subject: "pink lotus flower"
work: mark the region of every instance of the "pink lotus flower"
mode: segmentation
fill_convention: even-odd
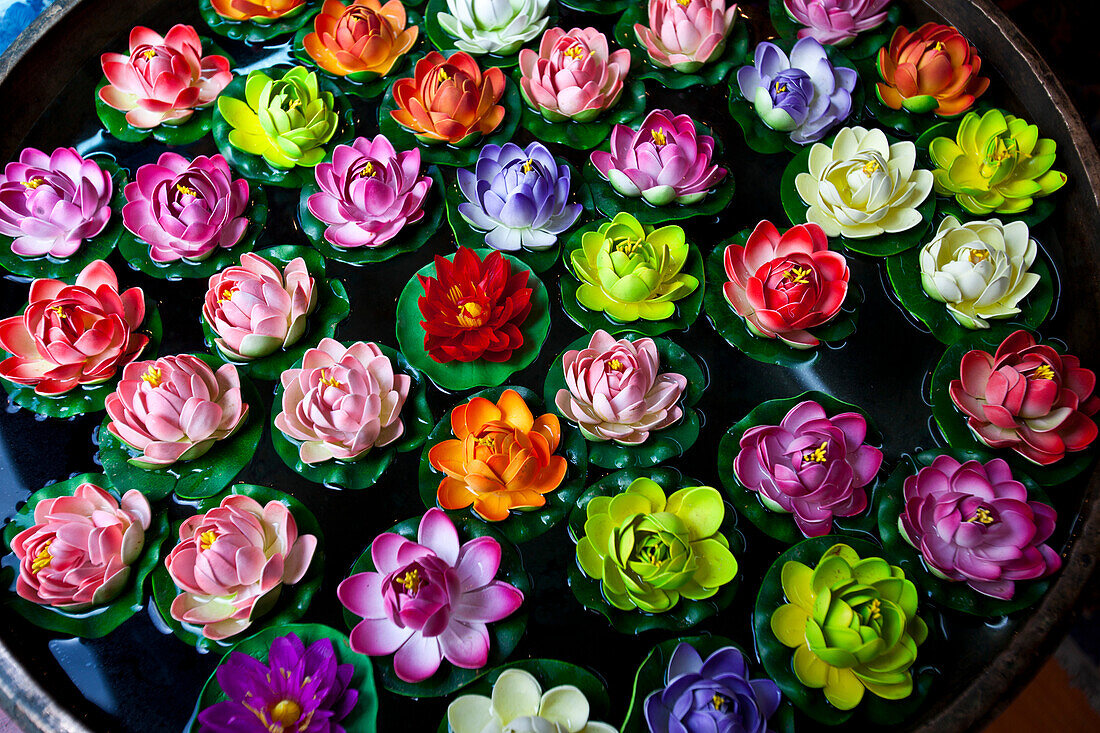
[[[36,279],[31,284],[28,305],[22,315],[0,320],[0,346],[12,356],[0,363],[0,377],[15,383],[33,387],[39,395],[62,395],[80,385],[101,383],[113,377],[118,369],[136,358],[149,341],[148,336],[135,332],[145,319],[145,302],[141,288],[132,288],[120,294],[115,273],[105,261],[97,260],[85,267],[71,286],[54,279]]]
[[[151,128],[164,124],[180,124],[187,121],[196,109],[210,106],[233,78],[228,59],[219,55],[202,56],[202,44],[194,28],[188,25],[177,24],[163,37],[149,28],[138,26],[132,29],[129,39],[129,56],[108,52],[101,56],[101,65],[109,83],[99,90],[99,98],[112,108],[125,112],[127,123],[138,128]]]
[[[136,489],[123,494],[121,504],[104,490],[90,483],[82,483],[71,496],[44,499],[36,505],[34,515],[35,525],[19,533],[12,541],[12,549],[19,561],[18,595],[28,601],[73,611],[109,602],[118,596],[126,586],[131,574],[130,566],[139,557],[144,545],[144,533],[151,524],[151,508],[146,498]]]
[[[170,613],[175,620],[201,627],[204,638],[219,640],[240,634],[274,605],[283,585],[295,585],[305,576],[316,550],[319,538],[308,534],[299,536],[295,518],[283,503],[273,500],[263,506],[248,496],[233,494],[224,498],[219,506],[205,513],[191,516],[182,523],[179,531],[180,541],[165,559],[165,565],[173,581],[181,591],[172,602]]]
[[[825,45],[843,46],[850,42],[860,33],[877,27],[886,21],[888,8],[892,0],[783,0],[788,15],[798,23],[806,27],[798,31],[798,38],[812,37]]]
[[[124,192],[127,202],[123,208],[123,220],[126,228],[149,245],[150,258],[155,262],[164,263],[180,260],[199,261],[206,259],[218,248],[230,248],[242,239],[248,227],[248,219],[243,215],[249,200],[249,185],[244,178],[233,180],[227,161],[219,154],[210,157],[200,156],[191,161],[175,153],[165,151],[155,164],[147,164],[138,168],[135,181],[126,185]]]
[[[299,458],[309,465],[333,459],[352,462],[374,447],[383,447],[399,439],[405,430],[400,414],[413,380],[407,375],[394,372],[393,364],[374,343],[357,342],[348,347],[330,338],[326,338],[304,354],[301,368],[285,370],[281,376],[283,388],[282,410],[275,418],[274,425],[289,438],[300,442]]]
[[[644,46],[651,60],[659,66],[670,67],[680,72],[692,73],[722,54],[728,36],[732,29],[737,16],[737,4],[726,7],[726,0],[649,0],[648,9],[649,27],[635,23],[633,27],[638,42]]]
[[[215,341],[217,348],[231,360],[246,361],[265,356],[295,343],[305,334],[308,316],[316,309],[318,300],[314,279],[310,276],[303,258],[295,258],[282,270],[262,256],[252,253],[244,253],[239,266],[232,266],[210,277],[203,307],[203,316],[206,322],[219,337]]]
[[[250,407],[242,401],[240,380],[235,366],[226,363],[215,372],[195,355],[164,356],[154,361],[133,362],[126,367],[115,392],[107,396],[105,403],[111,422],[107,425],[110,432],[143,455],[130,459],[130,463],[145,468],[163,467],[203,456],[216,442],[232,436],[244,423]]]
[[[621,444],[634,445],[644,443],[651,433],[671,425],[681,418],[682,410],[677,404],[688,383],[683,375],[672,372],[660,373],[660,359],[655,342],[649,338],[642,338],[632,342],[626,339],[617,340],[604,330],[598,330],[592,336],[587,349],[566,351],[562,359],[567,388],[559,390],[555,398],[555,404],[564,416],[576,423],[587,439],[597,441],[613,440]]]
[[[539,50],[523,49],[519,54],[521,92],[527,104],[552,123],[570,119],[580,122],[591,121],[618,102],[630,64],[630,52],[624,49],[609,53],[607,38],[595,28],[574,28],[568,32],[558,27],[547,29],[541,40]]]
[[[58,148],[50,155],[29,146],[22,151],[18,162],[8,163],[0,177],[0,234],[13,238],[10,249],[17,255],[30,258],[50,256],[64,260],[76,253],[84,241],[97,235],[106,227],[111,215],[110,203],[113,191],[113,182],[110,175],[92,160],[81,157],[74,148]]]
[[[393,533],[378,534],[370,548],[376,571],[356,574],[340,582],[337,597],[348,610],[363,618],[350,633],[350,645],[354,651],[371,656],[394,655],[394,668],[398,677],[407,682],[420,682],[437,672],[444,658],[459,668],[476,669],[487,665],[490,641],[486,624],[502,620],[516,611],[524,601],[523,593],[510,584],[495,579],[501,560],[501,544],[485,535],[461,544],[453,521],[440,508],[428,509],[420,522],[417,543]]]

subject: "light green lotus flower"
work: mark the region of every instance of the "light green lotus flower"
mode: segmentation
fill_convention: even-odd
[[[588,505],[584,533],[576,548],[577,560],[584,573],[602,583],[603,594],[609,603],[622,610],[640,609],[650,614],[671,610],[682,597],[694,600],[709,598],[734,578],[738,566],[726,538],[718,532],[726,513],[722,497],[715,488],[703,486],[684,488],[667,497],[661,487],[649,478],[638,478],[622,493],[612,497],[594,497]]]
[[[297,65],[276,81],[260,70],[250,72],[246,80],[245,101],[223,95],[218,98],[218,109],[233,129],[229,134],[229,142],[241,151],[261,156],[272,166],[285,169],[297,166],[314,167],[326,156],[323,146],[336,132],[338,121],[332,92],[320,92],[317,74]]]
[[[675,301],[686,297],[699,287],[699,279],[681,271],[690,251],[682,227],[672,225],[657,228],[642,225],[633,215],[622,212],[597,230],[585,233],[582,238],[582,247],[570,253],[572,268],[582,283],[577,291],[577,301],[589,310],[602,311],[619,321],[628,322],[639,319],[660,320],[672,317],[675,312]]]
[[[862,560],[850,546],[838,543],[825,552],[815,569],[793,560],[783,564],[782,585],[788,603],[776,609],[771,618],[771,630],[783,645],[795,648],[793,665],[796,676],[806,687],[823,688],[828,701],[841,710],[853,709],[862,699],[865,691],[892,701],[910,696],[913,688],[911,669],[917,655],[917,646],[927,638],[927,625],[917,614],[918,596],[914,584],[905,578],[902,570],[875,556]]]

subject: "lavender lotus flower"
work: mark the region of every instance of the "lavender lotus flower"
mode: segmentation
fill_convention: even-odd
[[[1050,505],[1028,499],[1025,486],[1013,477],[1008,464],[1002,459],[994,459],[984,464],[973,460],[962,463],[948,455],[940,455],[928,466],[905,479],[903,486],[905,506],[898,522],[903,537],[920,552],[929,568],[936,576],[953,581],[962,581],[978,592],[998,599],[1009,600],[1015,595],[1015,581],[1042,578],[1060,569],[1062,559],[1055,550],[1045,543],[1055,528],[1056,512]]]
[[[860,33],[878,27],[887,19],[888,7],[893,0],[783,0],[788,15],[798,23],[805,26],[798,31],[798,38],[813,37],[822,44],[842,46],[848,44]]]
[[[883,457],[880,449],[864,444],[868,424],[863,416],[852,411],[828,417],[823,407],[813,400],[806,400],[793,407],[778,425],[760,425],[745,431],[740,442],[740,451],[734,461],[734,470],[739,482],[749,490],[757,492],[762,503],[773,511],[793,514],[796,525],[808,537],[825,535],[831,531],[833,518],[855,516],[866,509],[868,500],[864,488],[878,473]]]
[[[510,142],[503,146],[487,145],[481,150],[474,170],[460,169],[457,174],[459,186],[467,201],[458,205],[458,212],[472,227],[485,232],[485,242],[490,248],[506,251],[525,249],[535,251],[548,249],[556,243],[558,236],[574,223],[582,210],[581,204],[568,204],[571,185],[571,174],[567,165],[558,163],[547,148],[539,142],[533,142],[524,149]]]
[[[742,96],[754,105],[757,112],[766,125],[778,131],[789,132],[792,142],[803,145],[822,139],[830,129],[847,119],[852,110],[852,94],[858,81],[858,73],[853,69],[832,65],[822,44],[808,36],[795,43],[789,56],[775,44],[762,41],[756,48],[753,66],[744,66],[738,71],[737,80]]]

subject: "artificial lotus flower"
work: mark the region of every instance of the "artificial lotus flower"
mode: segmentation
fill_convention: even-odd
[[[218,109],[232,129],[228,136],[230,144],[246,153],[262,156],[269,165],[279,169],[316,166],[325,156],[324,146],[335,134],[339,121],[332,92],[320,90],[317,74],[301,66],[294,66],[276,80],[260,69],[249,72],[245,86],[245,101],[223,94],[217,99]]]
[[[644,443],[652,433],[676,423],[684,413],[678,402],[688,385],[685,375],[673,372],[660,372],[660,357],[653,339],[641,338],[636,340],[616,339],[604,330],[596,330],[585,349],[567,351],[561,360],[567,388],[560,389],[555,397],[555,404],[564,417],[576,423],[584,436],[591,441],[614,441],[623,445],[636,445]]]
[[[176,24],[164,37],[147,27],[137,26],[129,34],[129,54],[103,53],[100,64],[109,83],[98,91],[99,98],[110,107],[125,113],[126,121],[134,127],[147,129],[163,125],[174,125],[186,122],[196,110],[210,106],[232,79],[229,62],[224,56],[214,55],[203,56],[201,40],[192,25]]]
[[[762,338],[777,338],[793,348],[806,349],[816,347],[821,341],[808,330],[831,321],[839,312],[847,295],[850,273],[844,255],[828,250],[828,241],[821,227],[811,223],[793,227],[781,235],[772,222],[764,220],[757,225],[744,245],[730,244],[724,252],[724,269],[728,279],[721,290],[727,302],[744,320],[749,331]]]
[[[142,455],[128,461],[142,468],[161,468],[202,456],[217,442],[231,437],[246,421],[250,406],[242,401],[240,380],[236,367],[231,364],[223,365],[215,372],[204,362],[190,353],[128,364],[114,393],[106,397],[105,405],[109,416],[108,431]]]
[[[881,101],[892,109],[904,109],[917,113],[933,112],[945,118],[966,112],[988,88],[990,79],[979,76],[981,59],[976,50],[954,27],[930,22],[911,32],[901,25],[895,30],[890,43],[879,50],[877,66],[881,80],[876,85],[876,94]]]
[[[232,266],[210,276],[202,310],[205,322],[217,336],[214,343],[222,354],[235,361],[245,362],[268,355],[297,342],[306,332],[308,317],[317,307],[318,299],[314,281],[301,257],[295,258],[282,269],[256,253],[243,253],[239,265]]]
[[[306,0],[210,0],[212,8],[216,13],[224,18],[235,21],[251,21],[257,23],[266,24],[276,20],[290,17],[304,11],[306,4]]]
[[[581,690],[572,685],[559,685],[544,692],[534,675],[519,669],[508,669],[501,673],[492,686],[491,696],[468,694],[456,698],[447,708],[447,723],[452,733],[551,733],[563,732],[576,733],[616,733],[617,729],[605,723],[590,720],[590,702]]]
[[[1002,600],[1011,600],[1015,594],[1017,581],[1041,578],[1056,572],[1061,566],[1061,558],[1056,550],[1045,543],[1055,529],[1057,515],[1053,507],[1038,501],[1029,501],[1025,486],[1013,477],[1010,467],[1003,459],[993,459],[984,464],[973,459],[962,463],[948,455],[939,455],[932,463],[905,479],[903,486],[904,508],[897,522],[902,536],[918,551],[933,574],[946,580],[964,582],[979,593]]]
[[[737,18],[737,4],[731,4],[727,9],[726,0],[648,0],[648,27],[636,22],[633,27],[634,34],[654,64],[684,73],[693,73],[706,64],[718,58],[724,51],[726,42]]]
[[[819,225],[827,236],[860,239],[909,230],[925,220],[917,208],[928,198],[934,184],[931,171],[916,168],[916,149],[914,143],[906,141],[891,144],[881,130],[856,126],[841,129],[831,146],[817,142],[810,151],[808,172],[798,173],[795,183],[798,194],[809,207],[806,213],[807,222]]]
[[[834,127],[848,118],[852,110],[852,95],[858,82],[858,73],[853,69],[832,64],[822,44],[813,38],[807,37],[795,42],[789,57],[778,45],[766,41],[758,44],[754,54],[754,64],[741,67],[737,74],[738,87],[743,98],[753,104],[758,115],[769,128],[788,134],[792,142],[803,145],[820,140]]]
[[[887,18],[888,7],[893,0],[783,0],[786,12],[795,21],[805,27],[798,30],[798,38],[812,37],[826,45],[844,46],[850,43],[858,34],[879,27]]]
[[[1095,393],[1096,377],[1093,371],[1081,367],[1079,357],[1060,354],[1048,345],[1040,345],[1028,331],[1020,330],[1009,335],[992,355],[979,349],[966,353],[960,361],[960,378],[950,382],[949,390],[952,401],[967,417],[967,424],[977,440],[992,448],[1009,448],[1036,465],[1045,466],[1061,461],[1068,453],[1084,450],[1096,440],[1098,429],[1092,417],[1100,407],[1100,398]]]
[[[690,250],[683,229],[675,224],[658,228],[642,224],[627,212],[620,212],[611,221],[582,236],[582,247],[572,252],[570,258],[571,268],[581,282],[577,292],[578,303],[591,310],[602,311],[618,321],[660,320],[672,317],[675,312],[675,302],[688,296],[700,286],[699,279],[682,271]]]
[[[439,13],[437,17],[441,27],[455,39],[454,46],[460,50],[473,55],[492,54],[503,56],[515,53],[520,47],[543,32],[549,23],[548,13],[550,0],[446,0],[447,12]]]
[[[479,396],[454,408],[450,417],[453,438],[439,443],[429,450],[428,457],[431,467],[446,474],[438,486],[437,497],[440,506],[449,511],[472,506],[475,513],[488,521],[503,521],[511,511],[536,509],[545,505],[545,495],[557,489],[566,475],[567,460],[556,453],[561,437],[560,423],[555,415],[548,413],[535,418],[523,398],[512,389],[506,389],[495,403]]]
[[[359,81],[364,81],[386,76],[414,45],[418,37],[419,29],[417,25],[407,25],[407,13],[401,0],[389,0],[383,5],[377,0],[352,0],[346,4],[338,0],[325,0],[319,14],[314,18],[312,31],[303,37],[303,49],[320,67],[329,73]]]
[[[0,346],[12,356],[0,363],[0,378],[33,388],[39,395],[54,396],[68,392],[80,385],[94,385],[111,379],[117,371],[135,359],[149,342],[149,336],[136,332],[145,319],[145,300],[141,289],[136,287],[119,293],[116,274],[104,260],[96,260],[87,265],[71,286],[55,279],[36,279],[31,284],[28,304],[23,314],[0,320]]]
[[[937,137],[930,142],[929,153],[936,168],[933,172],[937,194],[954,196],[960,205],[970,213],[987,217],[990,213],[1019,214],[1030,209],[1035,199],[1047,196],[1064,186],[1067,180],[1066,174],[1052,169],[1056,158],[1056,141],[1039,137],[1038,128],[1022,119],[995,109],[983,113],[969,112],[961,119],[955,140],[945,137]]]
[[[772,612],[770,628],[782,645],[795,649],[792,667],[799,681],[808,688],[822,689],[829,703],[843,711],[856,708],[867,692],[887,700],[899,700],[911,694],[913,687],[912,668],[917,656],[917,647],[927,639],[928,627],[917,613],[918,591],[902,570],[879,557],[862,558],[849,546],[838,543],[825,552],[814,569],[798,561],[786,561],[781,573],[784,596],[790,601]]]
[[[445,143],[463,147],[494,131],[501,123],[506,109],[499,103],[505,89],[505,78],[499,67],[492,67],[483,73],[474,59],[466,53],[459,51],[446,58],[437,51],[431,51],[416,63],[413,77],[397,79],[391,91],[397,108],[389,112],[394,120],[422,142],[429,145]]]
[[[637,131],[624,124],[616,124],[611,133],[610,151],[592,151],[591,163],[621,196],[640,197],[655,207],[672,204],[689,205],[702,201],[727,174],[727,170],[714,164],[714,137],[699,134],[691,117],[685,114],[673,116],[669,110],[653,110],[646,117]]]
[[[283,388],[282,409],[274,419],[274,426],[289,438],[300,442],[299,459],[306,464],[314,464],[329,460],[354,461],[375,447],[381,448],[392,443],[404,434],[404,423],[399,417],[412,383],[411,377],[394,371],[393,362],[373,343],[359,341],[347,347],[332,339],[326,338],[303,356],[302,367],[285,370],[280,379]]]
[[[433,180],[421,172],[421,155],[418,149],[396,152],[388,139],[381,133],[372,139],[358,137],[349,145],[339,145],[334,149],[332,162],[319,163],[315,169],[316,181],[321,190],[308,198],[307,205],[311,214],[327,225],[324,236],[330,244],[343,249],[370,248],[381,247],[400,234],[405,227],[422,219],[424,215],[423,205]]]
[[[1019,302],[1028,295],[1040,281],[1040,275],[1028,271],[1037,256],[1037,242],[1030,237],[1027,224],[1021,221],[1004,224],[998,219],[960,223],[954,216],[947,216],[941,223],[934,238],[921,248],[919,258],[922,285],[926,294],[934,300],[945,303],[950,314],[960,325],[972,329],[990,328],[989,319],[1004,319],[1020,313]]]
[[[626,611],[640,610],[646,613],[663,613],[675,607],[681,599],[700,600],[711,598],[736,575],[738,565],[720,528],[725,516],[725,505],[719,492],[710,486],[696,486],[683,488],[666,497],[664,489],[650,478],[641,477],[634,480],[624,492],[612,497],[596,497],[587,504],[584,532],[576,547],[577,563],[586,575],[600,582],[604,598],[615,608]]]
[[[362,618],[349,635],[352,650],[370,656],[394,655],[394,671],[401,680],[414,683],[429,678],[438,670],[444,659],[460,669],[477,669],[486,665],[491,644],[486,624],[499,621],[517,612],[525,597],[517,587],[497,579],[502,551],[498,540],[485,535],[462,543],[452,520],[439,508],[429,509],[422,517],[415,542],[394,533],[379,534],[370,545],[375,571],[355,574],[341,581],[336,593],[346,610]]]
[[[33,525],[13,537],[11,548],[19,563],[16,591],[21,598],[38,604],[60,608],[73,612],[108,603],[124,591],[131,574],[131,567],[144,547],[145,532],[151,524],[151,507],[140,491],[132,489],[124,494],[120,502],[103,489],[91,483],[82,483],[69,495],[44,499],[35,506]]]
[[[574,28],[568,31],[555,27],[546,31],[540,42],[539,50],[524,49],[519,52],[520,84],[522,96],[529,107],[551,122],[573,121],[586,122],[594,120],[619,101],[631,60],[629,51],[620,49],[610,53],[606,36],[594,28]]]
[[[232,494],[222,499],[219,506],[184,520],[179,529],[179,542],[165,559],[165,565],[172,580],[180,591],[171,604],[170,615],[177,621],[201,627],[203,637],[216,641],[237,635],[246,630],[275,604],[283,587],[298,584],[309,569],[318,545],[318,537],[299,533],[295,517],[282,502],[273,500],[262,506],[255,500],[242,494]]]

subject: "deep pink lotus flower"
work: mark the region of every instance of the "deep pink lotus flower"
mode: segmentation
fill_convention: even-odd
[[[203,307],[203,318],[218,337],[215,341],[218,349],[228,358],[242,362],[268,355],[297,342],[305,334],[308,317],[317,307],[318,299],[314,279],[310,276],[303,258],[295,258],[282,269],[258,254],[244,253],[238,266],[232,266],[210,277]]]
[[[328,337],[304,355],[301,368],[284,370],[280,380],[284,388],[281,411],[275,418],[274,425],[289,438],[300,442],[299,457],[304,463],[313,464],[332,459],[354,461],[372,448],[389,445],[405,433],[400,414],[413,380],[407,375],[394,372],[393,362],[373,343],[359,341],[347,347]]]
[[[20,563],[16,590],[19,596],[31,602],[75,611],[109,602],[119,595],[126,586],[131,574],[130,566],[139,557],[144,545],[144,534],[151,522],[151,508],[146,498],[136,489],[123,494],[121,503],[101,488],[89,483],[78,486],[71,496],[44,499],[35,506],[34,525],[15,536],[11,548]]]
[[[979,593],[1008,601],[1015,595],[1015,581],[1036,579],[1052,574],[1062,566],[1059,554],[1045,542],[1055,529],[1057,515],[1053,507],[1037,501],[1028,501],[1026,486],[1013,477],[1009,465],[1000,458],[984,463],[973,460],[962,463],[948,455],[940,455],[930,465],[905,479],[903,487],[905,506],[898,523],[903,537],[919,551],[932,573],[944,579],[964,582]]]
[[[556,407],[568,419],[576,423],[587,439],[597,441],[613,440],[621,444],[634,445],[644,443],[651,433],[671,425],[681,418],[683,412],[678,402],[687,386],[687,378],[675,372],[660,372],[660,359],[655,342],[649,338],[641,338],[632,342],[626,339],[617,340],[604,330],[598,330],[592,336],[587,349],[566,351],[562,361],[567,388],[559,390],[555,398]]]
[[[113,182],[110,175],[91,159],[85,159],[73,148],[57,148],[50,155],[29,146],[22,151],[17,162],[8,163],[0,177],[0,234],[13,238],[10,249],[18,256],[31,258],[49,256],[61,259],[70,257],[77,252],[83,241],[94,237],[106,227],[111,215],[110,203],[113,192]]]
[[[649,27],[637,23],[632,27],[638,42],[644,46],[651,60],[659,66],[670,67],[685,74],[694,72],[723,53],[726,41],[737,17],[737,5],[733,4],[726,8],[726,0],[649,0],[648,7]]]
[[[319,538],[310,534],[299,535],[295,518],[285,505],[274,499],[263,506],[248,496],[233,494],[224,498],[219,506],[205,513],[191,516],[180,525],[180,541],[164,561],[172,580],[181,591],[173,601],[170,612],[174,619],[201,627],[203,636],[217,641],[239,634],[270,609],[277,600],[283,585],[295,585],[305,576],[316,550]]]
[[[363,618],[350,633],[350,645],[354,651],[371,656],[394,655],[394,668],[398,677],[407,682],[419,682],[435,674],[444,659],[460,668],[477,669],[487,664],[490,640],[486,624],[502,620],[518,610],[524,599],[522,591],[496,578],[501,558],[501,546],[494,538],[483,535],[461,545],[454,523],[441,509],[431,508],[422,516],[416,543],[394,533],[378,534],[371,546],[371,555],[376,571],[355,574],[341,582],[336,593],[342,604],[351,612]]]
[[[201,41],[193,26],[177,24],[163,37],[149,28],[138,26],[132,29],[129,38],[129,55],[106,53],[101,56],[101,65],[109,83],[98,91],[100,99],[112,108],[125,112],[128,124],[140,128],[152,128],[162,124],[180,124],[187,121],[196,109],[210,106],[233,78],[228,59],[219,55],[203,56]]]
[[[547,30],[541,39],[538,53],[531,49],[522,49],[519,54],[520,82],[521,92],[527,104],[552,123],[570,120],[585,122],[595,119],[618,102],[631,61],[629,50],[620,49],[610,53],[606,36],[594,28],[574,28],[568,31],[555,27]]]
[[[215,372],[204,362],[189,353],[149,361],[133,362],[126,367],[115,392],[107,396],[105,403],[111,422],[107,425],[110,432],[142,455],[129,460],[132,464],[145,468],[163,467],[202,456],[217,442],[233,435],[245,422],[250,407],[242,401],[240,380],[236,367],[226,363]]]
[[[0,346],[12,356],[0,363],[0,377],[15,383],[33,387],[39,395],[62,395],[80,385],[101,383],[113,377],[118,370],[138,356],[148,343],[149,337],[136,331],[145,319],[145,301],[141,288],[131,288],[119,294],[116,274],[105,261],[97,260],[85,267],[72,286],[55,279],[36,279],[31,284],[28,304],[23,314],[0,321]]]
[[[992,448],[1009,448],[1036,464],[1049,465],[1062,459],[1066,453],[1084,450],[1096,439],[1098,430],[1092,417],[1100,407],[1100,399],[1095,395],[1096,377],[1093,371],[1081,367],[1077,356],[1061,355],[1050,346],[1038,344],[1028,332],[1020,330],[1007,337],[993,355],[981,350],[973,350],[962,356],[959,379],[951,381],[949,389],[953,402],[966,415],[969,427],[978,440]]]
[[[877,27],[885,22],[891,0],[783,0],[788,15],[798,23],[806,27],[798,31],[798,38],[812,37],[825,45],[834,45],[841,46],[851,42],[858,34]]]
[[[856,516],[867,508],[868,498],[864,487],[872,481],[880,469],[884,455],[878,448],[865,444],[867,424],[863,416],[854,412],[842,413],[829,417],[819,403],[808,399],[793,407],[778,425],[759,425],[746,430],[740,441],[740,451],[734,461],[734,470],[739,482],[749,490],[757,492],[762,503],[773,511],[793,514],[796,525],[806,537],[826,535],[832,530],[833,518]]]
[[[359,136],[351,145],[339,145],[334,149],[332,163],[320,163],[315,169],[315,176],[321,191],[310,196],[307,205],[311,214],[326,224],[325,239],[335,246],[347,249],[382,246],[394,238],[408,225],[420,220],[424,216],[423,205],[432,183],[431,177],[421,174],[421,157],[418,149],[396,152],[388,139],[380,133],[372,140]]]
[[[627,197],[641,197],[654,206],[662,206],[674,203],[685,205],[697,203],[707,196],[710,190],[727,175],[727,170],[714,164],[714,139],[707,135],[699,135],[689,115],[673,115],[667,110],[653,110],[646,117],[637,131],[624,124],[616,124],[611,134],[610,152],[598,151],[591,152],[591,162],[616,191]]]
[[[155,262],[164,263],[180,260],[199,261],[207,258],[218,248],[230,248],[244,237],[249,220],[243,215],[248,204],[250,191],[248,182],[244,178],[233,180],[227,161],[222,155],[200,156],[191,161],[173,152],[164,152],[155,164],[147,164],[138,168],[135,181],[126,185],[124,192],[127,202],[123,208],[123,220],[126,228],[149,245],[150,258]]]

